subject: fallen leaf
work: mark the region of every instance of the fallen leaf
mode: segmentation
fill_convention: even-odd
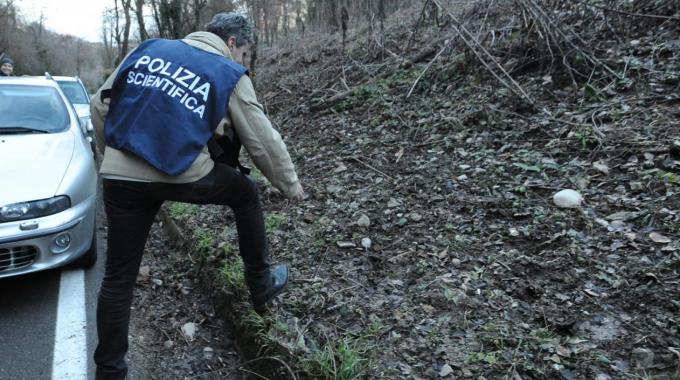
[[[555,352],[559,355],[566,358],[570,357],[572,353],[571,349],[568,348],[560,345],[557,345],[555,349]]]
[[[669,243],[673,240],[661,234],[654,232],[653,232],[649,234],[650,239],[654,242],[656,243],[665,244]]]
[[[402,157],[404,153],[404,149],[403,147],[399,149],[399,150],[395,155],[396,159],[395,161],[397,164]]]

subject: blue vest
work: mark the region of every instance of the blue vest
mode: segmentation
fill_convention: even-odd
[[[159,170],[169,175],[178,175],[188,169],[213,135],[215,129],[226,114],[230,95],[246,69],[224,57],[191,46],[179,40],[152,39],[144,42],[121,64],[111,90],[111,100],[108,115],[105,122],[105,134],[106,144],[116,149],[128,151],[140,157]]]

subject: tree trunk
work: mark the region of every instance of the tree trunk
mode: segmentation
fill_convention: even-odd
[[[135,15],[137,20],[138,26],[139,31],[140,41],[143,41],[149,38],[148,32],[146,31],[143,12],[144,0],[135,0]]]

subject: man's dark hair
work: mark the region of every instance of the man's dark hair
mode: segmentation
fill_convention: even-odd
[[[206,30],[217,35],[226,41],[231,37],[236,37],[236,47],[240,47],[248,43],[254,43],[253,33],[253,29],[251,25],[244,16],[236,12],[231,12],[229,13],[221,13],[215,14],[211,21],[206,26]]]

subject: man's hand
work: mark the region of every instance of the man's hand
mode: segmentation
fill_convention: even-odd
[[[298,184],[297,188],[293,195],[289,197],[289,199],[297,201],[301,201],[305,199],[306,196],[301,184]]]

